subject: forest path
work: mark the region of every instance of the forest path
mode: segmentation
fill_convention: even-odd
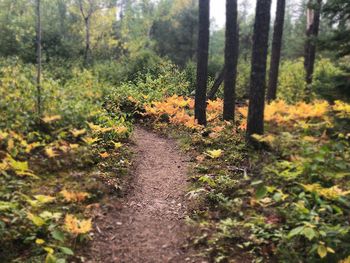
[[[135,145],[134,149],[135,153],[134,166],[130,191],[122,203],[112,205],[98,220],[96,224],[101,226],[96,233],[91,250],[90,262],[126,262],[150,263],[163,262],[193,262],[186,255],[186,235],[187,229],[184,219],[186,215],[186,208],[185,195],[187,187],[187,179],[188,159],[181,154],[174,141],[159,136],[140,127],[136,127],[133,138]]]

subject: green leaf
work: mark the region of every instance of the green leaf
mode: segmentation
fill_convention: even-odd
[[[289,233],[287,237],[290,238],[291,238],[297,235],[301,235],[299,234],[303,231],[304,227],[305,226],[299,226],[299,227],[292,229]]]
[[[49,203],[54,201],[55,199],[55,198],[51,196],[41,195],[36,195],[33,197],[41,203]]]
[[[48,254],[47,255],[45,259],[45,263],[56,263],[57,261],[56,257],[54,256],[50,253]]]
[[[61,252],[67,255],[73,256],[74,254],[74,253],[70,248],[64,247],[60,247],[58,248],[62,251]]]
[[[256,199],[259,199],[257,200],[264,198],[267,193],[267,189],[266,187],[262,185],[263,186],[259,186],[256,191]]]
[[[326,246],[322,245],[319,245],[317,251],[318,255],[322,258],[325,258],[323,257],[327,256],[328,251],[327,250]]]
[[[307,239],[311,241],[315,236],[316,238],[316,234],[317,234],[314,229],[313,229],[309,227],[305,227],[302,232],[302,233]]]
[[[63,232],[62,232],[58,230],[54,230],[51,234],[53,238],[59,241],[64,242],[65,240],[65,238]]]
[[[17,207],[17,203],[10,202],[0,201],[0,211],[15,209]]]
[[[29,162],[23,162],[17,161],[12,158],[10,160],[10,164],[13,169],[17,171],[21,171],[22,172],[27,171],[29,170],[28,163]]]
[[[27,214],[28,218],[29,219],[37,226],[39,227],[45,224],[45,221],[40,217],[30,213]]]

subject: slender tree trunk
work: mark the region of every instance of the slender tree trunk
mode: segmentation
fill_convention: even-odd
[[[79,7],[82,17],[84,21],[85,31],[85,41],[84,60],[84,64],[87,65],[91,62],[91,57],[90,38],[90,31],[91,15],[92,17],[94,10],[95,12],[94,8],[93,3],[94,5],[94,0],[88,0],[89,7],[87,11],[84,11],[84,7],[83,0],[78,0]]]
[[[308,4],[307,15],[307,24],[306,35],[307,39],[305,45],[304,65],[306,74],[306,84],[305,99],[308,100],[311,94],[311,86],[313,78],[315,58],[316,56],[316,44],[315,42],[319,32],[320,19],[322,0],[317,0],[313,7],[312,5],[314,1],[310,0]]]
[[[270,66],[269,79],[267,97],[267,99],[269,102],[276,99],[277,87],[279,71],[281,51],[283,32],[285,12],[285,4],[286,4],[285,0],[278,0],[277,3],[276,15],[274,27],[272,46],[272,50]]]
[[[212,87],[207,96],[207,100],[212,100],[219,89],[220,86],[224,80],[225,72],[224,67],[220,72],[219,74],[215,80]]]
[[[86,38],[85,42],[86,46],[85,45],[84,59],[84,63],[89,65],[91,56],[90,39],[90,17],[86,17],[84,20],[85,24]]]
[[[39,118],[41,118],[42,112],[42,106],[41,89],[42,91],[41,84],[41,0],[37,0],[36,7],[37,19],[36,38],[37,59],[37,113]]]
[[[238,44],[237,14],[237,0],[226,0],[226,17],[225,46],[225,50],[224,89],[224,95],[223,120],[234,120],[235,106],[235,91],[237,70]]]
[[[209,34],[209,28],[210,22],[209,18],[210,0],[199,0],[199,26],[197,60],[197,84],[195,98],[195,118],[200,125],[206,125],[206,97],[208,65]]]
[[[264,117],[265,97],[266,75],[266,70],[268,47],[268,39],[270,23],[270,16],[271,0],[257,0],[255,23],[254,24],[253,45],[251,73],[248,115],[247,126],[247,140],[250,141],[252,134],[263,134],[264,130]]]

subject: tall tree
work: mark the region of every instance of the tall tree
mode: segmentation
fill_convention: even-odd
[[[322,0],[315,0],[317,1],[309,0],[308,4],[307,15],[307,22],[306,37],[307,37],[305,45],[304,64],[305,69],[306,73],[306,100],[309,96],[311,91],[311,86],[313,77],[314,67],[316,52],[316,41],[319,31],[320,17]]]
[[[93,13],[97,10],[98,4],[97,6],[96,0],[78,0],[78,4],[80,12],[84,22],[85,30],[85,42],[84,59],[84,63],[86,64],[90,63],[91,57],[91,44],[90,40],[91,28],[91,20]]]
[[[247,132],[247,140],[251,140],[251,135],[256,134],[263,134],[264,130],[264,117],[265,97],[266,75],[266,70],[268,47],[268,40],[270,24],[270,16],[271,0],[257,0],[255,20],[254,25],[252,58],[251,71],[250,84],[249,105],[248,109]]]
[[[40,118],[42,113],[42,109],[41,86],[41,0],[37,0],[36,3],[36,14],[37,18],[36,35],[36,39],[37,59],[37,113],[39,118]]]
[[[346,0],[329,0],[324,4],[323,12],[330,21],[332,25],[332,33],[328,39],[322,44],[327,48],[331,50],[336,51],[339,57],[350,55],[350,1]]]
[[[199,31],[198,35],[197,56],[197,82],[195,98],[195,118],[200,125],[206,125],[206,94],[208,74],[208,60],[209,38],[210,14],[209,12],[210,8],[210,0],[199,0]]]
[[[238,39],[237,16],[237,0],[226,0],[226,20],[225,43],[225,65],[224,72],[225,70],[224,81],[224,95],[223,120],[234,120],[235,104],[235,91],[237,70],[238,50]]]
[[[168,0],[166,1],[161,1],[158,7],[156,16],[152,26],[151,36],[154,41],[154,45],[156,52],[162,56],[165,56],[169,58],[178,65],[184,67],[188,61],[195,59],[197,41],[198,21],[198,8],[197,1],[191,0],[179,1],[181,0]]]
[[[285,10],[286,0],[278,0],[277,3],[276,16],[274,24],[274,28],[272,44],[272,48],[270,66],[269,79],[267,97],[267,101],[275,100],[276,98],[277,86],[279,70],[281,51],[283,32],[284,24]]]

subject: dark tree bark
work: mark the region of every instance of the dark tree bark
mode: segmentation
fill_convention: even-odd
[[[283,32],[285,12],[285,4],[286,6],[285,0],[278,0],[277,3],[276,16],[274,24],[274,28],[272,46],[271,60],[270,64],[269,81],[268,86],[267,99],[269,102],[276,99],[277,87],[279,71],[281,51]]]
[[[197,54],[197,84],[195,98],[195,118],[200,125],[206,125],[206,97],[208,66],[208,60],[209,38],[209,27],[210,23],[209,18],[210,0],[199,0],[199,28]]]
[[[220,87],[220,86],[224,80],[225,73],[224,69],[222,69],[217,77],[214,82],[212,87],[207,96],[207,100],[211,100],[214,99],[215,95],[219,89]]]
[[[248,110],[247,131],[247,140],[251,140],[251,135],[256,134],[263,134],[264,130],[264,117],[265,97],[266,75],[266,70],[268,46],[268,39],[270,23],[270,16],[271,0],[257,0],[256,13],[255,18],[253,40],[253,46],[252,59],[250,83],[249,106]]]
[[[223,119],[229,121],[234,120],[235,106],[235,91],[237,70],[238,46],[238,40],[237,17],[237,0],[226,0],[226,20],[225,43],[225,64],[224,73],[224,100],[223,115]]]
[[[307,37],[305,45],[304,65],[306,74],[306,87],[305,98],[307,101],[311,93],[311,86],[313,78],[315,58],[316,54],[316,44],[315,42],[319,33],[320,17],[321,10],[322,0],[317,0],[316,4],[314,1],[310,0],[308,4],[307,15],[307,22],[306,37]]]
[[[41,30],[42,32],[41,25],[41,0],[37,0],[36,5],[37,24],[36,31],[36,39],[37,59],[37,108],[37,113],[40,120],[42,113],[42,107],[41,88]]]

